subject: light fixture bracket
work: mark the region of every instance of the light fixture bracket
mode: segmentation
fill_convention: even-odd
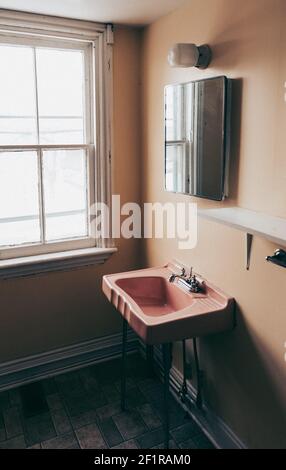
[[[199,56],[197,64],[194,66],[201,69],[206,69],[208,66],[212,58],[212,54],[211,49],[207,44],[202,44],[204,45],[198,46],[199,54]]]

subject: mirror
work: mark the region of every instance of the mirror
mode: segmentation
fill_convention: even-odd
[[[174,85],[165,86],[165,187],[167,191],[178,192],[215,200],[223,200],[227,195],[227,185],[228,169],[230,110],[230,87],[231,81],[225,77],[218,77],[209,79]]]

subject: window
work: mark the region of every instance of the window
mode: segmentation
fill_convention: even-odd
[[[192,149],[193,145],[193,109],[192,102],[194,99],[194,92],[192,82],[185,86],[181,85],[169,85],[165,87],[165,180],[165,186],[166,190],[170,191],[186,193],[190,193],[190,187],[193,183],[191,176],[193,165],[193,153]]]
[[[106,31],[93,31],[93,37],[89,39],[91,25],[82,31],[78,29],[82,22],[63,20],[65,25],[58,25],[58,18],[56,24],[50,25],[45,34],[44,26],[40,24],[41,34],[32,32],[21,34],[16,27],[14,32],[0,31],[0,62],[1,66],[0,81],[0,260],[84,248],[94,247],[96,242],[91,236],[91,219],[90,208],[96,200],[96,195],[103,193],[102,186],[108,184],[109,167],[99,162],[103,159],[110,160],[110,130],[108,124],[108,110],[103,108],[106,101],[105,75],[108,69],[103,67],[106,62],[106,49],[103,44],[102,35],[106,35]],[[31,16],[24,15],[25,21]],[[57,35],[51,28],[56,28]]]

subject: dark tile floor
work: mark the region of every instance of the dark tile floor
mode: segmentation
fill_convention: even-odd
[[[122,412],[120,408],[120,361],[115,360],[68,373],[30,385],[0,393],[0,449],[12,449],[27,448],[60,449],[69,448],[95,449],[116,448],[120,449],[143,448],[163,448],[163,386],[156,378],[151,376],[144,360],[137,355],[128,356],[127,403],[128,411]],[[201,430],[172,398],[170,403],[171,447],[192,449],[201,448],[208,449],[213,447]]]

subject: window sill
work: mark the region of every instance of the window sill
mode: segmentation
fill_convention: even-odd
[[[18,278],[37,275],[49,272],[63,271],[67,271],[87,266],[103,264],[117,249],[115,248],[87,248],[76,250],[47,254],[4,260],[0,260],[0,280]]]

